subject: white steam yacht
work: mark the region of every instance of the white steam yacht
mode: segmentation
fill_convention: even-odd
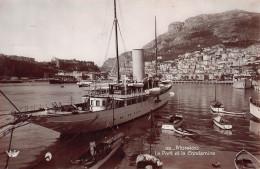
[[[167,103],[172,85],[170,83],[166,84],[159,83],[161,81],[145,77],[144,68],[143,49],[136,49],[132,51],[133,67],[133,82],[120,82],[119,67],[119,63],[117,30],[116,1],[114,0],[115,17],[114,20],[116,40],[116,52],[118,72],[117,77],[117,84],[110,84],[108,89],[99,89],[90,91],[82,97],[82,102],[77,104],[59,106],[55,103],[52,108],[26,112],[13,112],[13,115],[19,118],[26,117],[28,121],[53,130],[63,133],[80,133],[100,130],[121,124],[137,118],[163,106]],[[156,58],[157,56],[157,49],[156,51]]]

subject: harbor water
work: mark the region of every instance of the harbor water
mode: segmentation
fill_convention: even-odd
[[[246,117],[227,117],[231,122],[234,127],[230,130],[222,130],[213,124],[212,115],[209,108],[210,104],[215,98],[215,85],[209,84],[173,84],[172,91],[175,95],[169,98],[168,104],[159,109],[152,112],[153,117],[147,115],[122,125],[118,126],[118,130],[124,133],[126,137],[122,148],[103,165],[102,168],[136,168],[135,161],[137,156],[141,153],[145,153],[155,155],[163,162],[163,168],[168,169],[190,169],[213,168],[212,163],[219,162],[222,169],[227,169],[234,168],[234,156],[243,148],[260,158],[260,123],[250,118],[249,109],[249,97],[256,98],[260,98],[260,92],[253,89],[241,90],[243,89],[235,89],[230,85],[216,85],[216,98],[225,105],[225,110],[233,112],[246,112]],[[57,132],[34,124],[28,124],[14,130],[11,145],[11,149],[20,151],[19,155],[14,158],[10,158],[8,162],[8,168],[12,169],[29,168],[48,168],[71,169],[76,167],[71,164],[71,160],[76,159],[88,148],[90,140],[100,140],[107,136],[111,135],[114,131],[108,130],[92,133],[88,133],[76,135],[61,135]],[[48,107],[52,107],[53,102],[63,105],[81,102],[81,96],[85,94],[85,88],[79,88],[76,84],[54,85],[47,83],[21,83],[19,84],[0,84],[0,88],[11,101],[22,111]],[[166,122],[168,117],[174,114],[181,114],[184,118],[183,124],[186,129],[194,131],[197,134],[193,136],[182,136],[170,131],[166,131],[161,129],[162,124]],[[0,127],[12,121],[13,117],[8,114],[15,109],[1,94],[0,99]],[[7,160],[6,150],[8,150],[10,134],[0,139],[0,169],[5,167]],[[52,152],[52,157],[51,161],[44,160],[46,152]]]

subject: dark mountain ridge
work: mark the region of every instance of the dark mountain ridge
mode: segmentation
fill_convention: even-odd
[[[228,47],[240,47],[245,48],[260,41],[260,13],[249,12],[241,10],[233,10],[225,12],[214,14],[204,14],[189,18],[184,21],[186,22],[176,22],[169,24],[167,32],[158,36],[157,41],[158,48],[159,52],[159,56],[162,56],[162,60],[172,60],[178,57],[178,55],[184,54],[188,52],[199,51],[206,47],[210,47],[215,45],[222,44]],[[145,52],[145,61],[150,61],[155,59],[154,52],[155,43],[153,39],[152,41],[146,44],[143,48]],[[116,58],[111,58],[104,62],[102,68],[106,70],[111,70],[111,64],[112,66]],[[120,62],[128,60],[131,60],[131,53],[127,52],[120,55]]]

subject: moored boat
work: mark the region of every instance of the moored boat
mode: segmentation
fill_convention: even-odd
[[[195,134],[194,132],[186,129],[184,129],[180,127],[176,128],[173,128],[173,131],[176,133],[186,136],[191,136]]]
[[[0,83],[23,83],[23,81],[21,80],[1,80]]]
[[[59,76],[55,77],[49,80],[49,83],[52,84],[58,84],[71,83],[75,83],[78,81],[74,78],[76,77],[70,76]]]
[[[234,112],[226,111],[224,110],[224,106],[221,102],[216,99],[216,85],[215,87],[215,100],[210,103],[210,105],[211,113],[216,115],[220,115],[235,116],[245,116],[246,113],[244,112]]]
[[[221,116],[217,115],[218,116],[213,117],[213,121],[215,125],[222,129],[223,129],[227,130],[232,128],[232,126],[230,122],[226,119]]]
[[[221,102],[217,101],[215,101],[211,103],[210,108],[213,113],[225,112],[224,111],[224,106]]]
[[[252,80],[252,85],[255,90],[260,91],[260,80]]]
[[[74,160],[71,160],[71,163],[74,164],[79,165],[85,168],[92,169],[97,169],[103,165],[122,145],[123,144],[123,140],[124,134],[122,133],[117,133],[117,134],[110,138],[102,142],[95,145],[95,142],[90,142],[90,148],[85,152],[78,158]]]
[[[63,84],[63,80],[59,78],[53,78],[55,79],[50,79],[49,82],[51,84]]]
[[[216,93],[216,85],[215,87],[215,100],[211,102],[210,107],[210,108],[213,113],[217,113],[225,111],[224,110],[224,105],[220,102],[217,100]]]
[[[243,151],[238,152],[235,157],[234,160],[234,164],[236,169],[259,169],[260,167],[260,160],[258,159],[253,155],[247,151],[245,150],[241,150]]]
[[[18,77],[12,77],[9,79],[4,79],[0,80],[0,83],[23,83],[24,81],[24,79],[23,78],[19,79]]]
[[[161,128],[164,129],[173,130],[173,128],[177,128],[181,126],[183,123],[184,119],[182,115],[178,115],[178,114],[176,115],[172,115],[167,123],[163,124]]]
[[[249,100],[250,104],[249,102],[250,106],[249,105],[250,109],[250,114],[255,118],[258,120],[260,120],[260,102],[259,101],[257,102],[258,101],[253,101],[253,100],[251,97]]]
[[[141,154],[137,156],[136,162],[137,168],[147,168],[149,166],[150,168],[154,168],[155,169],[161,167],[163,164],[163,162],[162,162],[156,157],[152,155],[148,154]]]
[[[246,112],[234,112],[226,111],[223,109],[222,111],[221,109],[217,111],[213,111],[211,108],[211,113],[215,115],[228,116],[244,117],[246,116]]]
[[[247,89],[252,87],[252,83],[250,79],[248,78],[250,77],[242,76],[234,76],[233,81],[233,87],[239,89]]]
[[[78,84],[77,85],[80,87],[88,87],[93,83],[89,81],[80,81],[76,83]]]

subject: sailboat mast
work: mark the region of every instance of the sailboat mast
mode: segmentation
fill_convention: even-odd
[[[115,30],[115,42],[116,50],[117,64],[117,80],[118,84],[120,80],[119,65],[119,61],[118,46],[118,38],[117,27],[118,19],[117,21],[116,6],[116,0],[114,0],[114,16]]]
[[[157,57],[158,53],[157,44],[157,35],[156,22],[156,15],[155,17],[155,59],[156,63],[155,68],[156,74],[157,76]]]
[[[215,86],[215,102],[216,100],[216,84]]]
[[[8,153],[10,153],[11,146],[13,134],[14,127],[12,127],[11,132],[11,134],[9,142]],[[9,168],[8,167],[9,160],[9,156],[8,154],[7,160],[5,165],[5,169]]]

